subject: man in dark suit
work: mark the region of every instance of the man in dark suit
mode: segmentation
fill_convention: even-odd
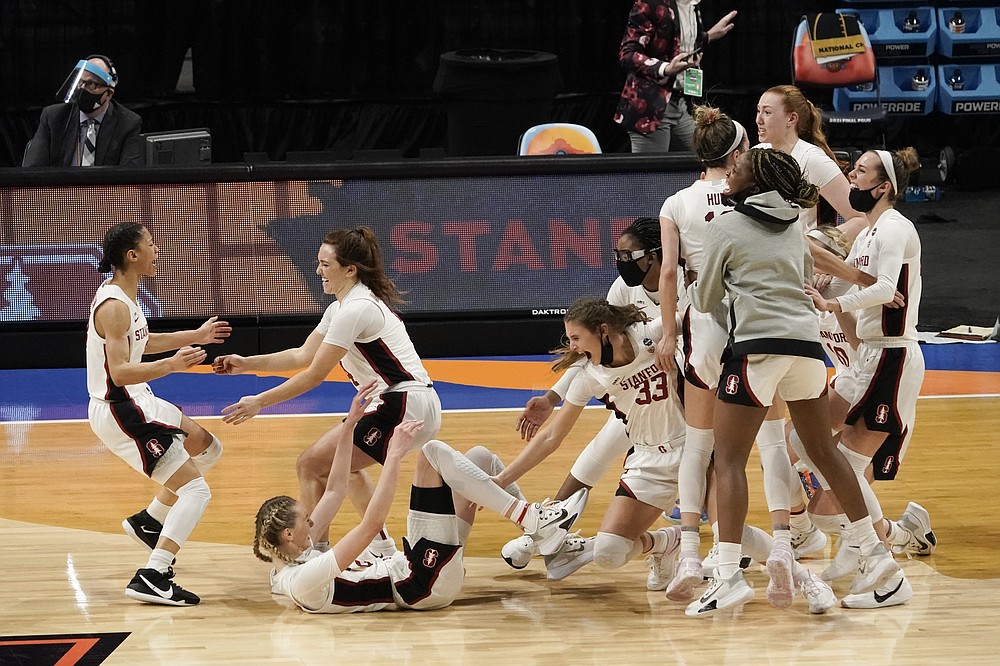
[[[26,149],[22,165],[27,167],[48,166],[60,166],[141,165],[141,118],[112,99],[118,82],[118,73],[110,59],[101,55],[92,55],[79,63],[63,88],[65,103],[51,105],[43,109],[37,131]]]

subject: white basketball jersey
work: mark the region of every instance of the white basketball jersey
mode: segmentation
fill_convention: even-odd
[[[101,304],[110,299],[116,299],[126,304],[129,309],[131,323],[128,331],[129,355],[129,363],[140,363],[148,340],[149,331],[147,320],[141,309],[121,288],[107,280],[99,287],[91,304],[86,337],[86,355],[88,391],[91,398],[112,402],[130,399],[142,392],[150,391],[147,383],[128,385],[121,387],[115,385],[108,372],[106,340],[98,335],[94,322],[94,313]]]
[[[659,301],[658,294],[649,292],[641,285],[634,287],[629,287],[620,276],[613,283],[608,292],[607,300],[610,304],[619,306],[634,305],[652,319],[659,316]]]
[[[722,203],[722,193],[726,187],[726,180],[700,180],[674,194],[665,201],[659,215],[673,220],[678,229],[680,240],[680,254],[686,270],[698,271],[702,262],[705,229],[710,222],[731,208]]]
[[[324,337],[324,343],[342,347],[348,351],[340,363],[356,386],[363,385],[373,380],[377,382],[376,395],[390,387],[405,382],[417,382],[428,385],[432,382],[414,348],[403,323],[394,313],[363,284],[359,283],[348,294],[342,302],[338,301],[329,306],[316,330]],[[351,329],[350,322],[336,322],[337,318],[354,318],[371,315],[371,308],[376,308],[375,326],[359,331],[358,337],[349,340],[343,337],[343,329]]]
[[[635,358],[629,365],[613,368],[587,363],[574,380],[566,396],[567,401],[576,405],[586,405],[591,397],[596,397],[607,405],[625,424],[629,441],[638,446],[675,448],[682,443],[685,433],[685,422],[677,390],[677,373],[665,374],[657,367],[654,356],[656,343],[663,335],[659,319],[648,322],[634,324],[625,330],[635,352]]]
[[[868,342],[888,338],[901,338],[907,341],[918,341],[916,326],[922,289],[921,268],[921,246],[918,234],[912,223],[895,209],[889,209],[880,216],[874,225],[864,230],[855,241],[847,261],[879,281],[863,289],[852,291],[838,299],[844,311],[856,311],[858,339]],[[903,308],[890,308],[885,305],[896,290],[906,299]]]

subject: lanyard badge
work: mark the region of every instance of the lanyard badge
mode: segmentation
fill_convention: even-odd
[[[703,73],[700,68],[690,67],[684,71],[683,82],[683,92],[686,96],[699,97],[703,96]]]

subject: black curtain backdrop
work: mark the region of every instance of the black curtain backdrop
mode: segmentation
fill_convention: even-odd
[[[624,77],[617,61],[618,48],[632,0],[433,0],[379,3],[338,0],[175,0],[165,3],[142,0],[2,0],[0,10],[0,167],[17,165],[34,131],[42,105],[48,104],[77,59],[96,51],[113,58],[122,76],[116,98],[143,116],[143,132],[208,127],[213,135],[213,160],[219,162],[243,160],[244,153],[266,153],[270,160],[284,160],[289,152],[324,151],[343,156],[366,150],[392,150],[408,156],[442,151],[446,144],[448,102],[432,90],[442,52],[469,49],[518,49],[555,53],[563,84],[552,105],[552,120],[576,122],[593,128],[607,153],[628,151],[625,133],[611,119]],[[795,0],[778,2],[703,0],[702,13],[709,26],[730,9],[738,9],[737,28],[723,41],[705,52],[706,100],[720,105],[744,123],[752,123],[756,99],[764,88],[790,80],[789,54],[794,27],[801,13],[833,9],[838,3],[820,0]],[[937,114],[894,123],[889,142],[915,144],[924,153],[948,144],[958,148],[999,144],[995,115],[956,119]],[[192,53],[194,93],[178,94],[175,90],[188,48]],[[817,90],[814,101],[824,102],[830,95]]]

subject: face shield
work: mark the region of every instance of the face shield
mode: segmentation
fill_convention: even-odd
[[[88,60],[80,60],[60,88],[56,97],[64,103],[78,102],[81,92],[85,91],[100,96],[109,88],[114,88],[116,83],[112,76],[102,68]]]

